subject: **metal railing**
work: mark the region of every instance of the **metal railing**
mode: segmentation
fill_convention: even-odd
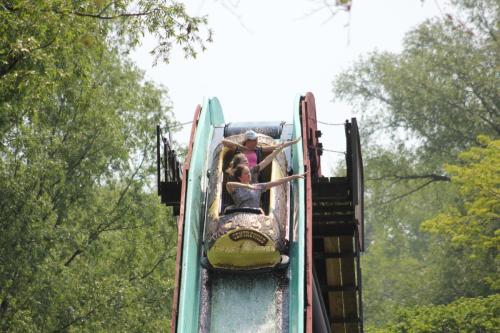
[[[360,250],[364,252],[364,183],[363,166],[360,143],[359,133],[356,118],[352,118],[350,124],[347,120],[345,124],[346,138],[346,151],[347,176],[350,183],[352,203],[353,203],[354,215],[357,225],[359,240]]]
[[[161,127],[157,124],[157,182],[158,194],[161,198],[161,202],[168,206],[172,206],[174,210],[174,215],[178,215],[179,211],[182,177],[182,169],[176,153],[171,144],[171,140],[164,136]],[[162,146],[163,148],[163,156],[162,153]]]

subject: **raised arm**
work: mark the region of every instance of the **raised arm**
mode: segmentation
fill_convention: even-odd
[[[226,139],[222,139],[221,141],[224,146],[234,150],[238,149],[238,148],[242,150],[246,150],[246,147],[236,142],[234,142],[230,140]]]
[[[301,137],[298,137],[297,139],[289,141],[287,141],[281,144],[281,147],[282,149],[297,143],[300,141]]]
[[[279,144],[275,146],[271,146],[269,147],[274,147],[272,152],[263,160],[258,164],[259,169],[259,172],[269,165],[277,154],[284,148],[296,143],[300,140],[300,137],[295,140],[291,141],[288,141],[284,143]]]
[[[258,167],[259,172],[261,171],[270,164],[277,155],[282,149],[280,148],[278,149],[276,149],[273,151],[257,165]]]
[[[285,177],[279,179],[271,182],[263,183],[261,184],[265,190],[267,190],[273,187],[283,184],[292,180],[302,178],[304,177],[306,173],[302,173],[304,174],[298,174]]]
[[[251,184],[246,184],[238,182],[227,182],[226,184],[226,188],[229,193],[231,193],[237,188],[243,188],[254,189],[254,186],[250,185]]]
[[[279,149],[283,149],[291,145],[295,144],[300,141],[300,137],[297,138],[297,139],[290,141],[286,141],[286,142],[275,145],[264,146],[262,147],[262,151],[267,153],[268,152],[274,151]]]

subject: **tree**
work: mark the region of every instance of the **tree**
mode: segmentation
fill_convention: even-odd
[[[486,298],[478,298],[472,299],[462,298],[448,305],[434,306],[424,306],[402,309],[398,313],[395,320],[389,324],[379,329],[373,328],[366,328],[369,333],[436,333],[455,332],[474,333],[479,332],[490,333],[497,332],[500,324],[499,316],[500,312],[500,295],[493,295]]]
[[[498,253],[500,246],[499,222],[500,218],[500,172],[497,167],[500,163],[500,140],[492,140],[484,136],[479,138],[482,147],[474,147],[459,156],[465,165],[447,165],[446,170],[453,175],[452,180],[458,184],[463,203],[459,206],[464,208],[459,210],[456,206],[450,206],[442,213],[422,223],[422,229],[439,237],[439,241],[444,241],[458,250],[462,250],[464,254],[464,261],[478,262],[482,262],[480,270],[475,270],[469,273],[476,279],[488,285],[494,290],[500,290],[500,280],[498,276],[498,264],[500,260]]]
[[[463,13],[468,14],[466,24],[450,15],[447,19],[427,21],[406,35],[404,42],[404,51],[400,54],[393,54],[386,52],[374,52],[368,58],[358,61],[351,70],[346,71],[337,78],[334,85],[334,93],[337,98],[355,102],[358,109],[363,114],[372,132],[368,139],[374,139],[384,132],[394,139],[403,133],[411,137],[410,147],[418,147],[419,151],[418,157],[438,168],[451,158],[455,158],[459,152],[474,144],[477,135],[484,134],[495,136],[499,135],[500,100],[497,88],[500,84],[500,80],[496,73],[499,64],[497,54],[499,46],[497,24],[500,12],[498,3],[494,1],[453,1]]]
[[[141,320],[164,318],[168,312],[165,299],[171,284],[167,278],[174,254],[172,221],[153,195],[146,193],[152,164],[154,125],[165,120],[168,110],[163,106],[165,93],[150,84],[141,84],[142,77],[137,71],[110,54],[97,68],[92,82],[85,85],[81,77],[71,76],[58,84],[53,95],[37,105],[43,112],[37,113],[7,135],[8,148],[3,151],[1,163],[1,221],[3,233],[0,239],[3,261],[0,269],[1,293],[1,309],[0,314],[2,329],[10,331],[58,331],[73,326],[80,326],[79,331],[112,330],[128,330],[125,325],[130,325],[133,316],[123,318],[122,312],[142,306],[136,300],[146,299],[145,305],[161,306],[161,313],[143,315]]]
[[[137,1],[125,0],[104,1],[100,0],[85,1],[53,0],[38,2],[10,0],[0,4],[0,102],[2,110],[0,118],[0,137],[23,117],[34,110],[15,111],[16,105],[23,103],[34,106],[48,95],[48,89],[65,77],[74,73],[92,73],[94,64],[102,55],[103,50],[115,49],[125,54],[139,44],[141,37],[147,32],[157,37],[159,43],[152,52],[160,60],[167,61],[171,50],[177,44],[184,50],[187,56],[196,56],[198,48],[204,49],[207,41],[211,41],[211,30],[205,31],[206,18],[188,16],[183,5],[174,1],[162,0],[158,1],[146,0]]]
[[[450,173],[456,172],[444,165],[459,163],[461,152],[477,145],[478,135],[489,135],[494,141],[499,135],[499,78],[497,74],[499,41],[498,34],[499,5],[497,1],[479,1],[457,0],[452,2],[457,12],[424,23],[407,33],[402,53],[374,52],[360,60],[336,78],[333,87],[335,98],[349,101],[362,116],[361,124],[365,166],[366,188],[366,233],[368,248],[363,260],[365,317],[369,323],[380,325],[395,318],[396,308],[428,304],[446,304],[460,297],[485,296],[495,292],[492,284],[486,281],[492,274],[493,254],[477,253],[477,260],[468,260],[468,248],[454,245],[451,235],[430,227],[444,227],[434,219],[441,212],[461,212],[457,217],[467,210],[468,204],[460,192],[461,184],[452,180]],[[480,280],[474,272],[487,272]],[[436,221],[427,223],[425,229],[420,228],[423,221]]]
[[[178,43],[190,55],[194,55],[197,47],[202,47],[201,32],[205,19],[187,16],[182,5],[165,1],[53,1],[40,2],[20,1],[5,1],[0,4],[0,144],[0,325],[1,331],[24,332],[94,332],[159,331],[168,325],[170,294],[173,282],[175,224],[169,210],[161,204],[150,187],[154,156],[154,125],[174,123],[166,90],[144,80],[143,74],[127,60],[126,53],[137,44],[145,29],[159,37],[159,46],[155,51],[160,58],[166,57],[173,44]]]

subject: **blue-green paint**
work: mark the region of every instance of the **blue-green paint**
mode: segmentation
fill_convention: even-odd
[[[197,127],[193,148],[193,154],[191,158],[188,180],[186,197],[183,247],[182,272],[179,302],[179,314],[177,324],[177,333],[191,333],[198,332],[198,327],[200,292],[200,256],[203,224],[202,211],[202,203],[204,199],[207,165],[206,164],[208,151],[212,136],[214,126],[224,125],[224,119],[221,106],[216,97],[204,100]]]
[[[298,199],[294,204],[298,205],[297,210],[298,220],[297,234],[290,243],[290,281],[289,312],[289,328],[292,333],[304,331],[304,291],[305,287],[304,283],[305,275],[305,220],[304,183],[304,179],[299,179],[294,185]],[[292,146],[292,160],[294,173],[304,173],[302,141],[297,144]],[[294,131],[293,138],[301,136],[300,103],[301,95],[296,97],[294,105],[293,118]],[[291,230],[293,230],[293,220],[292,218]]]

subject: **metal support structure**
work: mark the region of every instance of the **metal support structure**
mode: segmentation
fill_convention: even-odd
[[[171,145],[171,141],[165,137],[164,137],[160,126],[157,125],[157,180],[158,194],[161,198],[161,202],[168,206],[172,206],[174,215],[178,216],[179,214],[180,201],[182,177],[181,174],[181,165],[177,157],[176,152]],[[161,151],[161,150],[163,150],[163,156]]]
[[[316,111],[312,94],[307,94],[302,103],[302,131],[304,143],[307,147],[303,155],[307,156],[305,163],[311,172],[308,179],[310,183],[310,192],[306,191],[306,203],[310,203],[311,218],[306,222],[313,234],[308,239],[312,247],[306,246],[308,262],[305,266],[317,273],[313,282],[312,318],[315,325],[312,332],[352,333],[363,333],[363,324],[360,259],[360,252],[364,249],[363,234],[363,169],[357,123],[355,117],[345,123],[347,177],[321,177],[320,160],[322,145],[318,140],[322,133],[316,129]],[[325,312],[321,311],[320,303],[324,305]],[[325,314],[328,325],[325,325]],[[312,311],[309,306],[306,311]],[[310,317],[306,315],[306,322]]]
[[[319,140],[321,133],[317,128],[317,123],[314,97],[310,92],[296,100],[300,103],[295,110],[292,131],[288,131],[288,125],[278,122],[272,126],[267,123],[251,124],[257,132],[268,134],[276,139],[289,135],[302,136],[302,141],[292,153],[297,157],[293,164],[294,170],[308,170],[303,185],[298,186],[297,226],[297,246],[290,251],[291,267],[289,320],[289,330],[310,333],[363,333],[362,291],[360,261],[360,252],[364,250],[363,181],[363,169],[358,129],[355,117],[345,123],[347,176],[324,178],[321,173],[321,156],[323,147]],[[161,128],[157,125],[157,177],[158,193],[162,203],[172,207],[177,218],[177,249],[175,281],[173,296],[171,332],[191,332],[198,331],[196,320],[202,307],[200,295],[204,294],[205,287],[199,285],[200,277],[199,260],[202,219],[205,211],[201,180],[205,177],[204,158],[211,155],[211,150],[222,136],[243,133],[249,125],[240,123],[224,124],[221,107],[217,99],[209,99],[202,109],[199,105],[195,112],[185,163],[182,170],[168,134],[164,136]],[[211,119],[211,109],[217,117]]]

